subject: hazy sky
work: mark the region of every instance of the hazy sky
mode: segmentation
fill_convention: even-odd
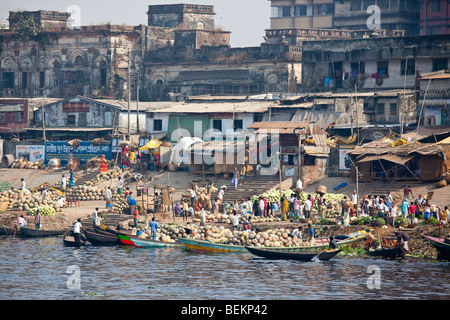
[[[231,46],[236,47],[259,46],[263,41],[263,37],[266,29],[270,28],[270,0],[264,0],[160,0],[107,0],[25,0],[1,0],[0,7],[0,22],[7,22],[9,11],[24,10],[32,11],[39,10],[67,11],[67,8],[72,5],[78,6],[80,10],[81,25],[99,24],[109,22],[112,24],[123,24],[132,25],[147,24],[147,15],[148,5],[167,4],[177,4],[182,3],[195,4],[214,5],[215,14],[215,26],[231,32]]]

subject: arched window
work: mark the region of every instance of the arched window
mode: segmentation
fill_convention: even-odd
[[[74,60],[74,66],[84,66],[85,62],[82,56],[76,56]]]

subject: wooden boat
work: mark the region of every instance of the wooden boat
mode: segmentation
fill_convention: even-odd
[[[23,228],[20,228],[21,235],[25,237],[34,237],[32,238],[41,237],[47,237],[60,236],[64,234],[67,230],[44,230],[34,229],[22,227]]]
[[[221,252],[219,253],[234,252],[239,253],[248,252],[245,246],[227,244],[219,243],[214,243],[209,241],[203,240],[198,240],[182,238],[179,238],[178,241],[187,247],[190,251],[205,252]],[[321,242],[315,245],[309,246],[281,247],[270,247],[271,250],[278,251],[284,251],[305,252],[310,251],[319,252],[323,250],[329,246],[329,239],[324,238]],[[366,237],[366,235],[363,237],[351,237],[345,240],[337,241],[338,246],[342,247],[353,244],[360,241]]]
[[[380,257],[386,259],[394,259],[398,258],[403,259],[405,258],[405,253],[406,253],[404,249],[400,249],[397,247],[393,247],[395,248],[384,248],[373,251],[369,251],[367,255],[374,257]]]
[[[128,239],[132,242],[135,247],[142,248],[167,248],[180,247],[180,244],[176,242],[175,243],[169,242],[158,241],[156,240],[139,238],[139,237],[131,235],[119,235],[119,239],[120,238],[122,243],[124,243],[122,241],[128,241]]]
[[[116,234],[112,234],[107,232],[103,232],[99,230],[95,230],[91,228],[88,228],[83,230],[83,232],[90,243],[97,246],[111,246],[120,244],[118,235]]]
[[[117,235],[119,239],[120,244],[130,246],[135,246],[133,242],[130,238],[129,235],[119,233]]]
[[[241,253],[248,252],[246,248],[243,246],[215,243],[204,240],[199,240],[180,238],[177,240],[189,249],[189,250],[199,252],[208,252],[227,253],[225,252]]]
[[[64,245],[68,247],[78,247],[86,245],[87,239],[83,236],[85,235],[81,234],[81,242],[76,242],[73,233],[73,231],[67,231],[67,232],[63,234],[62,238],[63,242]]]
[[[20,230],[15,228],[8,228],[4,226],[0,226],[0,236],[13,237],[19,237],[22,235]]]
[[[323,261],[329,260],[338,254],[342,249],[327,250],[323,250],[319,252],[303,252],[284,250],[285,251],[274,250],[271,248],[263,248],[253,247],[247,246],[246,249],[251,253],[257,256],[266,258],[271,259],[284,259],[304,261],[312,261],[315,257],[320,260]]]
[[[422,235],[423,238],[437,249],[438,253],[438,259],[441,259],[450,260],[450,243],[445,243],[445,239]]]

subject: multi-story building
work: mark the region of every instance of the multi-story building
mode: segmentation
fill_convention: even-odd
[[[421,35],[448,34],[450,33],[450,3],[446,0],[419,0],[420,12],[420,17],[419,22]]]
[[[310,86],[309,91],[322,90],[354,91],[356,87],[360,91],[395,89],[413,89],[417,87],[418,74],[448,69],[450,55],[450,36],[445,34],[440,36],[426,36],[392,37],[350,40],[309,41],[303,42],[302,51],[302,85]]]
[[[333,0],[271,0],[271,21],[270,28],[273,29],[320,28],[320,29],[333,28],[334,4]]]
[[[404,30],[406,35],[419,35],[419,30],[418,21],[420,12],[418,4],[418,0],[340,0],[334,2],[334,7],[333,26],[336,28],[350,30],[362,30],[373,29],[375,25],[379,24],[378,29],[382,29],[390,32],[400,30]]]

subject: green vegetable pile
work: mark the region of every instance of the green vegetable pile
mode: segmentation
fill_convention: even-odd
[[[13,185],[13,183],[11,182],[0,182],[0,192],[2,192],[10,189]]]
[[[56,215],[56,211],[53,207],[46,205],[42,205],[44,206],[35,207],[31,209],[28,213],[28,215],[34,216],[39,211],[42,216],[52,216]]]

